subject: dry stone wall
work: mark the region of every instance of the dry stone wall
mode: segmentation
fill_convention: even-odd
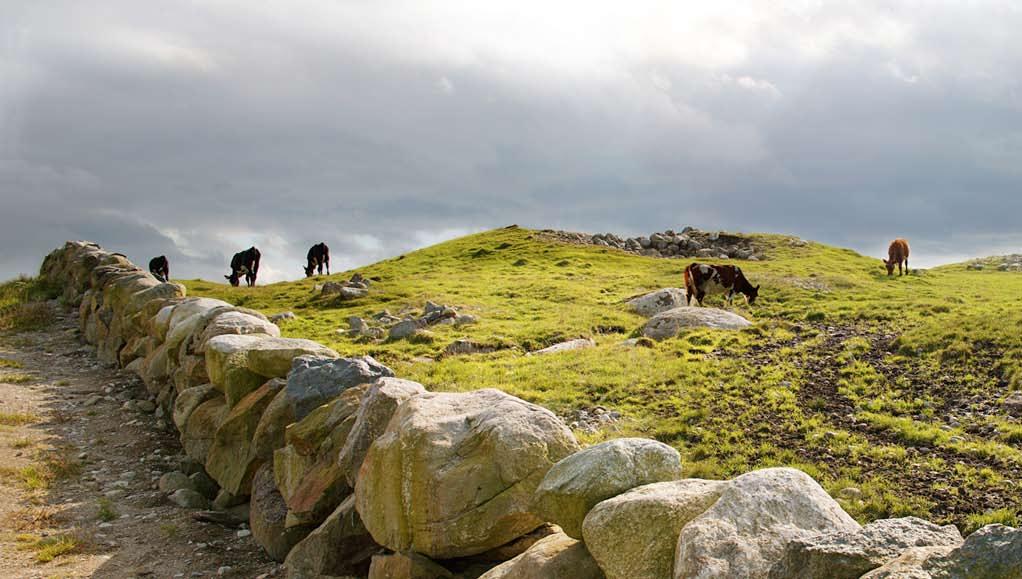
[[[494,389],[463,393],[431,393],[422,385],[397,378],[390,369],[369,357],[346,358],[314,341],[280,337],[279,329],[261,314],[214,299],[186,297],[183,285],[161,282],[123,257],[87,242],[69,242],[45,258],[40,276],[63,287],[63,302],[79,310],[82,336],[105,362],[136,371],[156,400],[156,413],[175,425],[194,469],[165,475],[159,486],[179,505],[247,513],[254,539],[295,578],[332,577],[570,578],[808,577],[806,568],[835,577],[1005,577],[1022,577],[1022,531],[993,524],[964,539],[955,531],[914,519],[894,519],[860,527],[809,475],[790,468],[763,469],[726,481],[682,480],[680,459],[675,450],[650,440],[623,439],[582,450],[571,430],[549,411]]]

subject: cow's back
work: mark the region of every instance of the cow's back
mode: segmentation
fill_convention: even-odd
[[[907,240],[903,238],[897,238],[891,242],[888,252],[890,260],[896,263],[906,260],[909,256],[910,250]]]

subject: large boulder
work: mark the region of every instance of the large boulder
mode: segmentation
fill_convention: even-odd
[[[354,423],[338,456],[338,463],[349,484],[354,487],[360,467],[370,446],[384,431],[398,405],[410,398],[427,392],[421,384],[412,381],[386,377],[378,380],[372,384],[362,399],[355,417]]]
[[[214,337],[207,342],[205,350],[206,371],[211,383],[220,391],[224,393],[229,405],[235,404],[246,395],[266,382],[267,377],[251,370],[247,366],[248,351],[263,340],[272,339],[263,334],[239,335],[226,334]]]
[[[202,351],[206,342],[216,336],[232,334],[261,334],[271,337],[280,337],[280,328],[269,321],[250,314],[238,311],[227,311],[218,315],[206,324],[198,341],[199,346],[196,351]]]
[[[962,543],[961,533],[952,525],[942,526],[914,517],[878,520],[868,524],[857,532],[832,532],[793,541],[787,545],[783,558],[772,566],[769,575],[770,579],[810,579],[821,577],[836,579],[856,579],[898,557],[907,550],[914,547],[957,546]]]
[[[357,510],[376,541],[395,551],[413,550],[434,558],[453,558],[481,553],[505,543],[538,527],[543,521],[531,511],[531,497],[548,469],[559,460],[578,450],[578,444],[568,428],[549,411],[492,388],[465,393],[427,393],[412,397],[399,406],[383,435],[373,443],[363,463],[356,487]]]
[[[257,470],[252,482],[249,521],[253,537],[272,559],[282,562],[294,546],[312,530],[312,526],[293,526],[289,528],[285,526],[287,507],[275,484],[272,464],[266,463]]]
[[[287,392],[297,419],[301,420],[316,408],[333,399],[342,392],[350,388],[363,384],[371,383],[382,377],[394,377],[393,371],[369,356],[357,358],[326,358],[311,356],[301,356],[293,360],[288,380]]]
[[[296,338],[282,338],[278,337],[260,340],[247,349],[247,367],[253,372],[268,377],[286,377],[292,367],[292,361],[299,356],[310,356],[330,358],[337,358],[338,354],[333,350],[311,340]]]
[[[739,329],[751,326],[750,322],[741,316],[721,309],[697,307],[680,307],[657,314],[649,320],[643,329],[643,335],[652,339],[661,340],[673,337],[686,330],[696,328],[727,329]]]
[[[179,431],[183,432],[187,422],[193,411],[201,404],[213,398],[221,397],[220,393],[209,384],[205,384],[188,389],[180,393],[175,400],[172,414],[172,418]]]
[[[739,476],[731,482],[717,502],[683,529],[679,539],[674,574],[675,578],[764,577],[775,563],[782,558],[788,543],[826,532],[858,532],[862,529],[808,474],[792,468],[768,468]]]
[[[478,579],[604,579],[604,574],[583,543],[560,532],[540,540],[520,555],[486,572]]]
[[[678,536],[684,526],[711,506],[730,483],[695,479],[677,481],[663,482],[641,486],[597,504],[588,514],[583,523],[583,537],[587,548],[609,579],[660,579],[671,576]]]
[[[632,310],[641,315],[648,318],[669,310],[686,305],[686,294],[685,290],[678,288],[663,288],[629,300],[626,302]]]
[[[206,471],[225,491],[237,496],[248,495],[252,477],[259,463],[251,452],[251,444],[264,411],[283,386],[282,381],[271,380],[246,396],[228,411],[217,429],[205,463]]]
[[[1022,530],[993,523],[984,527],[969,535],[961,545],[956,547],[922,547],[910,549],[894,560],[862,577],[862,579],[969,579],[973,578],[994,579],[1016,579],[1022,576]]]
[[[287,398],[284,388],[286,382],[280,379],[275,379],[271,382],[279,383],[274,387],[278,392],[262,414],[253,437],[250,452],[250,459],[261,462],[272,462],[274,451],[284,446],[286,442],[285,436],[286,428],[295,421],[292,408]]]
[[[545,520],[559,525],[568,536],[577,539],[582,539],[582,524],[587,513],[598,503],[636,487],[657,482],[675,480],[681,477],[681,464],[679,452],[669,446],[653,440],[636,438],[624,438],[601,443],[567,457],[556,464],[550,469],[536,491],[534,506],[536,513]]]
[[[292,549],[285,562],[288,579],[317,579],[323,577],[357,576],[364,577],[368,573],[373,555],[380,554],[383,550],[370,536],[356,511],[353,496],[340,504],[325,521]]]

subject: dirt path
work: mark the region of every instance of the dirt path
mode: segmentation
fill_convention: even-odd
[[[134,375],[98,365],[91,346],[82,346],[74,315],[55,307],[57,321],[45,331],[0,335],[0,578],[69,577],[267,577],[283,575],[278,566],[265,556],[245,530],[194,521],[191,511],[172,505],[156,485],[163,472],[180,469],[184,456],[174,430],[168,421],[135,406],[136,401],[150,400],[144,386]],[[40,562],[56,553],[52,561]]]

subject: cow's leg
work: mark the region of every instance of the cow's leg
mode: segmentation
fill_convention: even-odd
[[[698,291],[696,297],[697,303],[701,308],[703,305],[703,300],[706,294],[706,293],[702,291]]]

